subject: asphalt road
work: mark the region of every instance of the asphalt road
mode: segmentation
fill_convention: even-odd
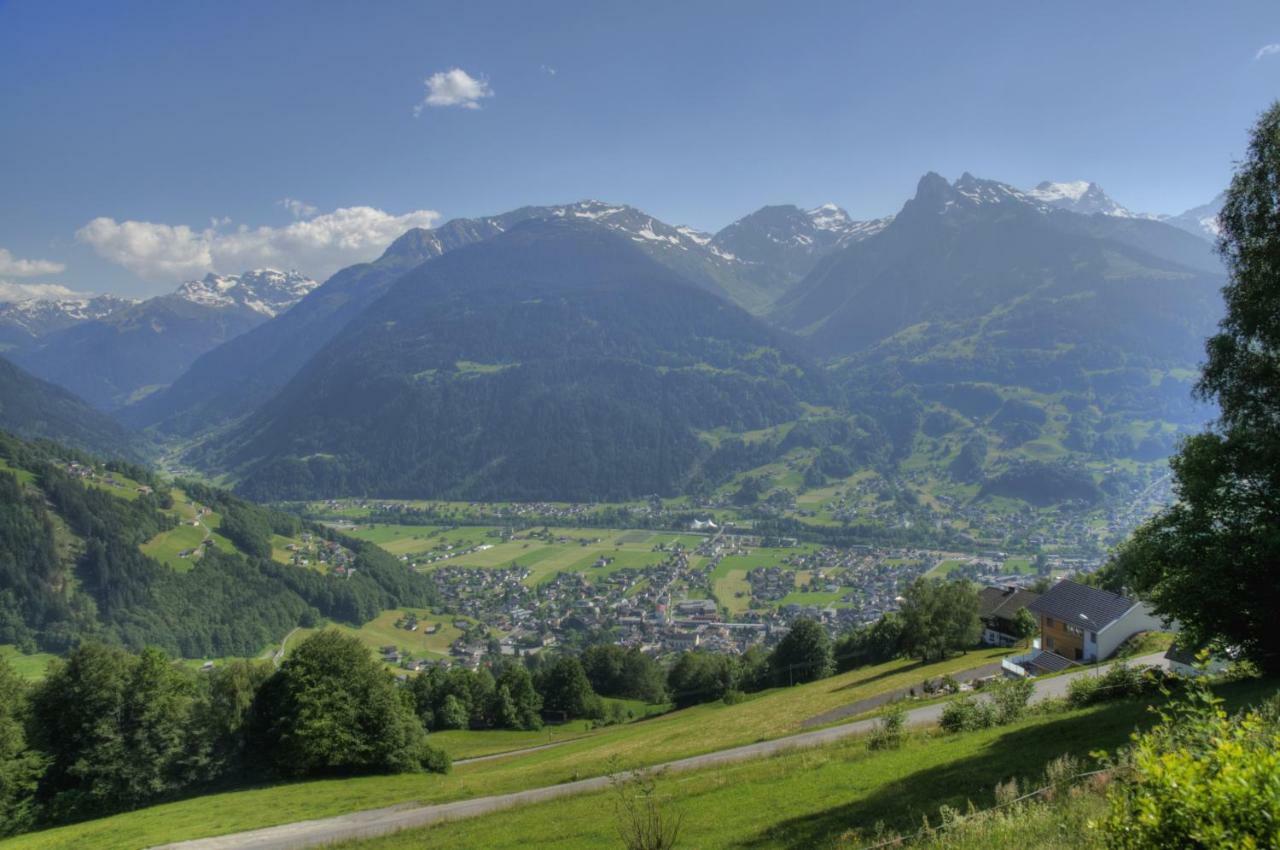
[[[603,776],[511,793],[431,805],[406,804],[226,835],[167,844],[153,850],[292,850],[318,846],[355,838],[368,838],[410,828],[477,816],[511,808],[609,788],[610,777]],[[867,719],[673,761],[653,767],[672,772],[689,771],[773,755],[788,750],[819,746],[872,731],[875,719]],[[1093,667],[1036,682],[1033,702],[1066,695],[1070,680],[1104,671],[1110,665],[1104,663],[1097,672]],[[905,722],[913,727],[937,724],[945,703],[938,703],[908,711]],[[1156,654],[1128,660],[1133,664],[1166,665],[1162,654]]]

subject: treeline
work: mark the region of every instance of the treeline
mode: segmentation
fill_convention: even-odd
[[[489,668],[476,669],[433,667],[409,682],[420,719],[428,730],[504,728],[526,730],[541,728],[543,719],[562,721],[581,719],[611,723],[626,719],[615,703],[606,701],[604,697],[639,700],[653,705],[667,702],[667,677],[659,663],[637,650],[610,644],[589,646],[580,656],[564,655],[548,659],[539,654],[525,658],[523,664],[506,658]]]
[[[275,779],[449,769],[448,756],[429,745],[412,696],[356,639],[326,630],[303,641],[277,671],[268,662],[238,661],[198,674],[152,648],[135,655],[117,647],[87,642],[50,666],[47,678],[33,687],[22,683],[5,661],[0,661],[0,836],[36,827],[97,817],[195,793]]]
[[[981,632],[976,592],[968,582],[918,578],[904,593],[900,612],[886,614],[873,624],[852,628],[832,642],[822,625],[804,617],[793,622],[787,635],[769,653],[756,646],[739,656],[693,651],[681,654],[667,674],[668,696],[678,707],[719,700],[734,701],[744,694],[769,688],[811,682],[841,672],[906,656],[928,661],[941,659],[975,645]]]
[[[353,553],[351,574],[341,578],[272,561],[271,534],[296,534],[303,529],[298,518],[247,503],[224,492],[190,482],[183,485],[194,498],[215,508],[223,517],[222,530],[239,550],[230,554],[209,546],[188,572],[179,573],[143,554],[141,544],[176,524],[162,509],[171,506],[172,495],[146,471],[135,467],[107,467],[145,483],[150,490],[127,500],[85,483],[67,471],[68,459],[93,466],[94,460],[50,444],[30,444],[0,434],[0,455],[10,466],[31,473],[30,484],[21,484],[13,472],[0,472],[0,642],[17,644],[21,649],[63,652],[86,638],[138,649],[152,646],[182,657],[252,656],[296,626],[310,626],[325,618],[358,624],[396,606],[431,607],[438,601],[429,578],[413,573],[373,544],[346,539],[321,526],[306,527],[315,536],[338,541]]]

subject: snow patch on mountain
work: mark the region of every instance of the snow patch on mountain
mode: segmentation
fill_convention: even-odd
[[[219,275],[211,273],[200,280],[184,282],[175,293],[179,297],[197,304],[217,308],[244,307],[272,318],[286,310],[319,285],[316,281],[295,271],[284,272],[272,269],[257,269],[234,275]]]
[[[119,311],[137,304],[137,300],[108,294],[82,298],[30,299],[0,304],[0,324],[20,328],[32,336],[37,337],[82,322],[103,319]]]

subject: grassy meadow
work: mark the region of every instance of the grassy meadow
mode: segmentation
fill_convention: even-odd
[[[508,792],[607,773],[616,760],[635,766],[653,764],[800,732],[805,720],[825,711],[881,693],[919,684],[924,679],[979,666],[1003,655],[1004,649],[964,654],[926,667],[905,659],[865,668],[806,685],[763,692],[738,705],[707,704],[617,726],[592,729],[587,722],[574,722],[537,733],[450,732],[430,735],[458,759],[547,743],[542,736],[551,735],[558,746],[454,767],[449,775],[413,774],[309,781],[215,794],[156,806],[95,821],[34,833],[10,840],[4,847],[37,849],[93,847],[102,850],[129,850],[171,841],[225,833],[401,803],[433,803]]]

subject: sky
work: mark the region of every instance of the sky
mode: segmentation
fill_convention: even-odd
[[[954,180],[964,171],[1028,188],[1043,180],[1092,180],[1135,211],[1176,213],[1208,201],[1225,187],[1258,113],[1280,94],[1280,4],[1273,2],[851,2],[373,2],[0,2],[0,298],[88,291],[144,296],[172,290],[181,280],[263,266],[291,267],[320,278],[349,263],[373,259],[400,231],[453,218],[587,198],[632,204],[665,221],[713,231],[767,203],[838,203],[859,219],[895,213],[930,169]]]

